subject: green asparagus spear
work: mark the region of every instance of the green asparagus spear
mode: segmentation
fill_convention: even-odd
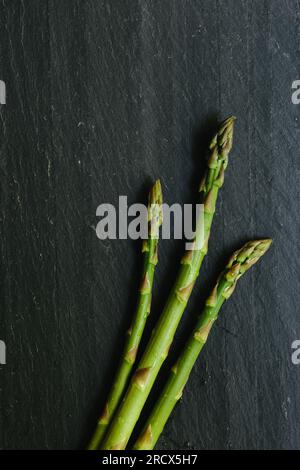
[[[160,369],[167,356],[177,328],[191,294],[203,260],[207,252],[208,241],[219,188],[223,185],[224,174],[228,161],[228,155],[232,146],[233,127],[235,118],[231,117],[222,123],[210,146],[210,152],[207,171],[200,186],[200,191],[203,197],[204,209],[204,227],[199,223],[196,228],[194,249],[186,252],[182,260],[178,276],[164,309],[143,356],[133,377],[123,400],[115,415],[102,444],[100,448],[108,450],[124,450]],[[204,238],[201,246],[198,242],[201,237],[198,235],[204,230]]]
[[[183,390],[188,380],[191,371],[201,351],[205,344],[210,331],[213,324],[217,318],[222,305],[232,294],[236,285],[237,281],[269,248],[271,240],[265,240],[251,241],[247,243],[239,250],[232,255],[224,271],[220,276],[215,287],[206,302],[203,313],[202,313],[193,332],[176,364],[172,369],[170,377],[141,434],[134,446],[134,450],[148,450],[153,449],[170,415],[178,400],[181,398]]]
[[[135,361],[139,345],[150,310],[151,304],[151,296],[155,269],[157,262],[157,255],[159,228],[162,223],[162,194],[160,181],[158,179],[153,186],[149,194],[148,211],[148,237],[143,243],[144,263],[142,280],[139,292],[139,297],[135,317],[131,327],[128,331],[128,335],[120,364],[116,374],[115,380],[102,414],[98,422],[97,427],[87,450],[97,450],[115,411],[124,393],[127,382]]]

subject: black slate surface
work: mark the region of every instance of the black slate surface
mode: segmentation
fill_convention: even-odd
[[[209,251],[169,360],[175,358],[221,265],[232,250],[250,237],[271,236],[275,243],[266,258],[245,277],[224,310],[191,377],[183,399],[174,411],[157,448],[233,449],[291,449],[300,448],[300,368],[291,363],[291,342],[300,338],[299,293],[299,196],[300,178],[299,155],[300,141],[299,106],[291,104],[292,82],[300,78],[300,9],[298,0],[106,0],[63,0],[33,1],[0,0],[0,77],[7,85],[7,104],[0,107],[1,255],[0,339],[7,343],[7,364],[0,367],[0,448],[5,449],[83,449],[91,433],[111,382],[123,341],[123,334],[132,317],[140,273],[139,243],[130,240],[99,242],[95,233],[97,206],[103,202],[117,204],[119,195],[127,195],[129,203],[144,202],[150,181],[161,176],[165,202],[193,202],[204,163],[204,150],[217,121],[233,113],[238,117],[234,146],[216,214]],[[175,275],[183,246],[182,241],[162,241],[150,329],[160,312]]]

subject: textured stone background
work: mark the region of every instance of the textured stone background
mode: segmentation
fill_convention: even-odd
[[[7,345],[7,365],[0,367],[0,447],[4,449],[72,449],[85,447],[107,393],[135,303],[141,265],[138,242],[124,240],[101,242],[95,237],[96,208],[101,202],[117,203],[119,195],[128,195],[129,203],[144,202],[150,182],[160,175],[166,203],[194,201],[204,162],[204,150],[217,121],[233,113],[238,116],[234,146],[214,222],[209,252],[177,338],[177,346],[171,352],[171,362],[182,344],[222,264],[232,250],[251,237],[272,236],[275,244],[264,260],[243,279],[231,301],[226,306],[193,373],[182,400],[168,424],[158,448],[188,448],[300,448],[300,368],[291,364],[291,342],[300,338],[299,247],[300,128],[298,119],[300,107],[291,103],[291,83],[299,77],[300,55],[300,9],[298,0],[58,0],[32,1],[0,0],[0,77],[7,85],[7,105],[0,107],[1,254],[0,337]],[[184,244],[179,240],[161,242],[152,316],[147,334],[160,312],[173,281]]]

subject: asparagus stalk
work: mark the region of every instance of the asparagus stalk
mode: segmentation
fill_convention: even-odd
[[[187,251],[181,261],[181,265],[175,285],[171,292],[166,305],[135,373],[131,380],[124,398],[114,417],[111,425],[100,448],[108,450],[120,450],[125,449],[128,441],[160,369],[167,356],[177,328],[191,294],[203,260],[207,252],[208,241],[217,198],[218,192],[223,183],[225,170],[228,162],[228,155],[232,146],[233,127],[235,118],[231,117],[221,124],[211,143],[207,170],[199,190],[202,194],[204,205],[204,227],[198,222],[194,242],[194,249]],[[204,230],[204,237],[202,244],[198,242],[201,236]]]
[[[212,326],[218,317],[219,312],[223,303],[230,297],[234,290],[238,279],[267,251],[272,241],[267,239],[265,240],[251,241],[247,243],[239,250],[232,255],[225,269],[218,279],[216,285],[207,300],[203,311],[190,338],[177,362],[172,368],[170,377],[141,434],[134,446],[134,450],[148,450],[153,449],[173,409],[178,401],[181,397],[191,371],[201,351],[205,344]]]
[[[144,262],[142,280],[139,291],[139,295],[137,307],[134,320],[130,328],[127,333],[127,338],[121,361],[115,377],[115,380],[107,401],[91,441],[87,450],[97,450],[103,438],[114,413],[123,395],[137,355],[139,345],[145,326],[147,318],[150,312],[151,302],[151,296],[155,269],[158,259],[157,254],[158,244],[159,228],[162,223],[162,193],[160,181],[158,179],[151,189],[149,194],[148,209],[148,238],[143,242],[142,251],[144,255]]]

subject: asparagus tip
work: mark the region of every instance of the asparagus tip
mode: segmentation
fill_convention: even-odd
[[[257,240],[253,240],[246,243],[238,250],[232,255],[227,265],[228,273],[227,271],[226,277],[230,280],[237,279],[245,272],[263,256],[269,248],[272,242],[272,239],[261,239]]]
[[[233,130],[236,117],[234,116],[230,116],[219,125],[217,132],[214,136],[210,144],[210,154],[208,160],[208,167],[209,171],[203,180],[200,186],[200,191],[208,192],[211,188],[213,182],[218,183],[219,187],[222,186],[224,178],[224,170],[226,169],[228,162],[228,156],[231,150],[233,141]]]
[[[263,251],[262,255],[263,254],[269,249],[273,241],[272,239],[268,238],[269,239],[264,239],[258,240],[258,246],[261,252],[262,251]]]
[[[222,122],[221,126],[227,127],[229,126],[233,126],[233,125],[237,118],[235,117],[237,116],[231,115]]]
[[[222,149],[225,153],[227,156],[232,147],[233,135],[234,125],[236,118],[235,116],[230,116],[222,122],[219,128],[217,135],[217,139],[218,143]]]
[[[163,201],[161,184],[158,178],[153,185],[150,191],[149,195],[148,214],[148,218],[150,225],[150,233],[153,237],[157,237],[157,232],[163,221],[163,214],[162,207]]]
[[[160,179],[157,179],[153,185],[150,191],[149,200],[150,204],[156,204],[161,205],[162,203],[162,189]]]

